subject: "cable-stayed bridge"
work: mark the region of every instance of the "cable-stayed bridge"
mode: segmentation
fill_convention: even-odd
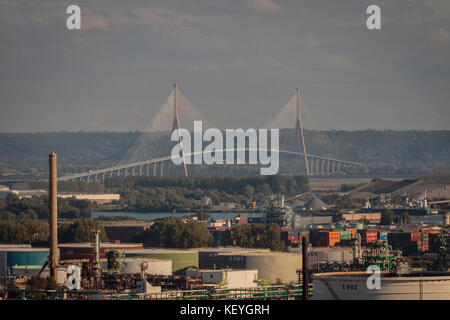
[[[164,176],[169,174],[169,168],[174,166],[172,160],[183,158],[182,165],[184,176],[189,176],[189,168],[194,164],[186,165],[186,159],[200,154],[212,153],[204,148],[209,142],[203,142],[201,147],[192,145],[188,146],[184,143],[180,132],[183,128],[193,132],[193,125],[195,120],[202,120],[203,130],[213,128],[213,124],[180,92],[176,84],[168,98],[149,124],[116,166],[68,175],[58,178],[59,181],[67,181],[78,180],[99,182],[115,176],[125,177],[130,176]],[[321,176],[341,175],[346,167],[365,167],[362,163],[355,162],[307,153],[307,142],[304,137],[303,130],[300,93],[298,89],[289,101],[265,127],[269,129],[280,129],[279,144],[278,149],[273,149],[269,134],[267,140],[255,148],[246,143],[244,148],[235,147],[227,149],[217,149],[213,152],[232,152],[236,154],[243,151],[247,154],[251,152],[278,152],[280,156],[285,155],[302,162],[304,166],[303,172],[308,175]],[[294,107],[296,116],[294,128],[282,129],[283,118],[294,119],[293,112]],[[172,150],[178,143],[181,147],[181,153],[171,156]],[[173,132],[179,132],[176,141],[172,141],[171,137]]]

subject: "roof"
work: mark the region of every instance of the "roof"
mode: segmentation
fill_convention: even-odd
[[[119,244],[113,243],[100,243],[100,248],[120,248],[137,247],[141,247],[144,245],[141,243],[117,243]],[[89,242],[84,242],[86,243],[60,243],[59,242],[58,247],[65,247],[63,248],[72,247],[81,248],[94,247],[92,246],[94,245]]]
[[[38,252],[49,251],[49,248],[34,248],[14,247],[4,248],[0,247],[0,251],[2,252],[6,251],[11,252]]]

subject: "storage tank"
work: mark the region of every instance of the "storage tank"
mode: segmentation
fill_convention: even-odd
[[[300,253],[272,252],[271,253],[259,254],[244,254],[246,265],[246,269],[258,269],[258,277],[263,280],[270,280],[273,284],[279,280],[283,283],[288,283],[292,281],[298,282],[298,276],[296,272],[297,269],[301,269],[302,261],[302,256]]]
[[[381,272],[380,289],[369,289],[367,283],[368,278],[370,275],[365,272],[336,272],[332,273],[321,273],[313,275],[314,289],[314,294],[313,299],[318,300],[450,300],[450,273],[437,273],[409,274],[400,276],[386,272]]]
[[[445,226],[450,225],[450,213],[448,212],[446,213],[444,213],[443,216],[443,225]]]
[[[4,276],[7,275],[12,274],[12,266],[38,265],[42,266],[47,260],[49,255],[49,248],[26,248],[21,247],[17,248],[0,248],[0,275]]]
[[[164,260],[172,260],[172,272],[178,274],[183,273],[185,269],[189,267],[193,267],[198,268],[198,249],[188,249],[184,250],[174,249],[165,249],[156,248],[152,249],[131,250],[125,252],[125,258],[150,258]]]

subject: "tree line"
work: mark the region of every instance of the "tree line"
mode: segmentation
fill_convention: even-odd
[[[47,222],[31,219],[21,219],[19,220],[0,220],[0,243],[23,244],[33,244],[41,246],[48,246],[49,234],[49,227]],[[93,232],[94,229],[100,229],[100,240],[104,242],[108,241],[106,233],[102,224],[92,219],[83,218],[83,219],[74,220],[67,223],[60,224],[58,227],[58,243],[89,242],[94,239]]]
[[[39,196],[33,196],[29,198],[20,198],[16,195],[10,192],[5,200],[0,200],[0,220],[17,219],[22,219],[26,218],[31,219],[43,219],[47,220],[49,216],[49,199],[47,195]],[[71,219],[90,218],[94,207],[92,203],[87,200],[78,200],[74,198],[58,198],[58,215],[60,218]]]
[[[181,210],[198,210],[202,208],[202,198],[207,197],[211,199],[212,204],[217,205],[223,202],[231,202],[246,205],[255,200],[262,200],[274,193],[282,193],[288,195],[303,193],[309,190],[309,182],[306,176],[286,176],[277,175],[273,176],[235,177],[131,177],[124,179],[117,177],[106,180],[105,187],[110,191],[119,192],[121,196],[120,205],[128,211],[147,212]]]

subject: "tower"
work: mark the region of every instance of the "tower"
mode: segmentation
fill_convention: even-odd
[[[303,128],[301,114],[300,93],[299,89],[297,87],[297,105],[296,126],[296,135],[297,139],[296,139],[298,144],[302,143],[302,146],[304,157],[306,173],[308,176],[310,173],[308,163],[306,148],[305,141],[304,142]]]
[[[178,133],[181,150],[185,175],[187,178],[188,174],[187,167],[186,165],[184,152],[182,140],[183,140],[180,131],[179,115],[178,108],[178,95],[177,91],[178,87],[176,83],[174,85],[174,118],[172,128],[172,132],[177,129]]]
[[[56,280],[57,274],[57,270],[59,266],[59,254],[57,234],[57,157],[56,153],[52,152],[49,155],[49,207],[50,211],[49,218],[49,225],[50,247],[50,272],[52,277]]]

